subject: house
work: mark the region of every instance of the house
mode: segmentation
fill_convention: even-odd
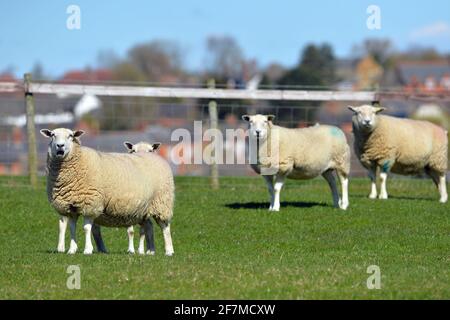
[[[433,60],[431,61],[399,61],[389,73],[385,76],[383,83],[386,86],[391,86],[402,87],[404,90],[414,92],[433,92],[450,91],[450,62],[446,60]]]
[[[113,71],[106,69],[99,69],[93,70],[89,68],[83,70],[74,70],[66,72],[59,81],[63,83],[76,83],[97,82],[110,82],[114,80]]]
[[[375,60],[372,56],[368,55],[359,61],[356,67],[356,80],[355,89],[360,90],[368,90],[373,89],[378,87],[384,71],[382,67]]]

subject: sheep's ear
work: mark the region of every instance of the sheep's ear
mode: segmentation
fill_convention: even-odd
[[[76,138],[78,138],[84,134],[85,132],[82,130],[77,130],[73,133],[73,137]]]
[[[380,101],[376,100],[374,101],[372,101],[372,106],[374,109],[375,113],[378,113],[386,109],[387,108],[381,107]]]
[[[385,107],[377,106],[379,107],[374,107],[374,111],[376,114],[385,110],[387,109]]]
[[[127,150],[132,151],[133,146],[134,145],[130,142],[127,141],[123,143],[124,145],[127,149]]]
[[[275,119],[275,115],[267,115],[267,119],[270,121],[273,121]]]
[[[152,147],[153,151],[155,151],[159,149],[161,145],[161,143],[159,142],[157,142],[153,144]]]
[[[41,129],[40,132],[44,137],[51,138],[53,134],[51,130],[47,129]]]
[[[348,109],[355,113],[357,113],[358,112],[357,107],[352,106],[348,106]]]
[[[250,116],[248,115],[243,115],[242,118],[242,120],[246,121],[246,122],[250,121]]]

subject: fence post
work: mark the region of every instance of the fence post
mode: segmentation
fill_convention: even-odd
[[[210,181],[212,189],[219,189],[219,176],[218,165],[215,161],[215,154],[210,156],[212,156],[212,162],[210,166]],[[213,129],[217,129],[218,127],[218,118],[217,105],[216,101],[212,100],[208,103],[208,108],[210,120],[210,128]],[[212,89],[215,88],[215,81],[213,78],[208,80],[208,88]]]
[[[29,85],[31,81],[31,73],[24,74],[25,101],[26,105],[26,122],[27,126],[28,148],[28,169],[31,187],[37,187],[37,151],[35,129],[35,103],[33,93],[29,91]]]

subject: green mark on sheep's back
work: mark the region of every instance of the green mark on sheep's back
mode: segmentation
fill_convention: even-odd
[[[340,138],[344,137],[344,134],[339,128],[335,127],[331,127],[331,129],[330,130],[332,135],[336,137],[340,137]]]

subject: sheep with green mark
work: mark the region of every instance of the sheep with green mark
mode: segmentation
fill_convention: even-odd
[[[355,107],[349,106],[350,110],[354,113],[352,120],[354,138],[354,150],[360,162],[368,171],[371,182],[371,191],[368,198],[373,199],[377,197],[376,175],[378,170],[381,182],[379,199],[388,199],[386,184],[388,173],[394,173],[404,175],[409,175],[425,173],[431,177],[438,189],[441,203],[447,202],[446,175],[448,163],[448,142],[447,131],[431,122],[397,118],[378,114],[385,109],[378,104]]]
[[[334,206],[344,210],[349,206],[348,193],[348,176],[350,169],[350,150],[344,134],[339,128],[326,125],[316,125],[306,128],[298,128],[294,129],[281,127],[273,124],[274,115],[243,115],[243,120],[249,123],[249,132],[250,144],[258,146],[253,151],[258,161],[252,161],[252,168],[265,179],[270,195],[270,211],[280,211],[280,193],[286,178],[295,179],[311,179],[321,175],[328,183],[331,190]],[[335,178],[335,172],[341,182],[342,192],[342,199],[339,195]]]
[[[388,161],[390,160],[386,161],[383,163],[381,168],[383,172],[387,173],[390,169],[390,161]]]

